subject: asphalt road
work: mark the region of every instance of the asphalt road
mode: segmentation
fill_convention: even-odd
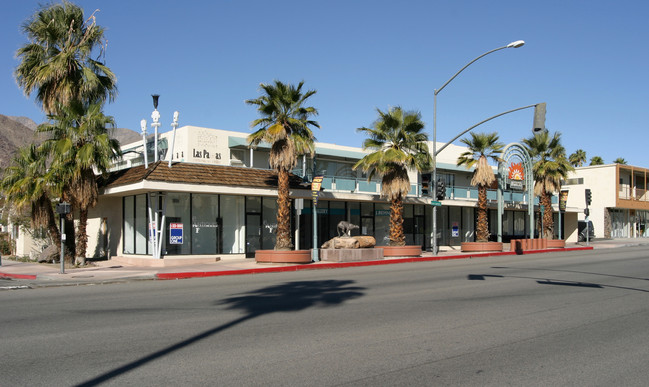
[[[0,386],[132,385],[137,386],[180,385],[257,386],[369,386],[494,385],[539,386],[557,385],[646,386],[649,374],[649,253],[644,246],[614,249],[325,270],[170,281],[149,281],[107,285],[10,290],[0,292]]]

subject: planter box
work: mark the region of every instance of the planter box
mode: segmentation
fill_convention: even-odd
[[[320,257],[322,261],[345,262],[353,262],[362,261],[379,260],[383,259],[383,249],[367,248],[361,248],[359,249],[320,249]]]
[[[565,248],[565,240],[546,240],[547,246],[547,248]]]
[[[257,263],[298,263],[302,264],[311,263],[312,259],[311,250],[294,250],[290,251],[274,250],[255,250],[255,259]]]
[[[461,242],[461,252],[500,252],[503,250],[503,246],[502,242]]]
[[[548,242],[550,241],[546,239],[512,239],[510,245],[510,251],[514,251],[520,254],[524,251],[529,250],[542,250],[549,247]]]
[[[421,256],[422,251],[421,246],[417,245],[407,245],[405,246],[378,246],[374,248],[379,249],[383,249],[383,257],[398,257],[403,256],[410,257]]]

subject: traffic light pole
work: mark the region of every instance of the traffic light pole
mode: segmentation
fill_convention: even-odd
[[[586,246],[589,246],[589,215],[590,211],[589,210],[589,206],[592,202],[592,195],[591,190],[587,188],[586,190],[585,188],[585,197],[586,207],[584,211],[585,212],[586,232]]]

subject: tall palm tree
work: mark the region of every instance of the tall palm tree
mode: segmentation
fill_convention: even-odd
[[[86,253],[88,237],[86,231],[88,215],[88,210],[96,205],[98,197],[98,188],[95,172],[105,173],[114,161],[118,159],[121,154],[118,141],[110,137],[108,128],[114,128],[114,119],[110,116],[105,116],[102,110],[102,104],[98,102],[87,107],[77,104],[70,106],[61,106],[57,108],[58,113],[49,115],[49,122],[39,126],[38,131],[47,134],[48,138],[43,144],[43,149],[52,157],[52,170],[57,171],[59,175],[59,179],[64,185],[63,191],[68,194],[73,206],[79,210],[79,222],[76,237],[76,264],[84,264]]]
[[[590,165],[592,166],[597,165],[604,165],[604,161],[603,161],[602,157],[598,156],[593,156],[590,161]]]
[[[587,159],[585,150],[579,149],[573,153],[569,156],[569,160],[570,164],[574,167],[581,167],[585,163]]]
[[[314,143],[315,139],[311,127],[321,128],[318,123],[309,118],[318,114],[317,110],[313,107],[305,105],[308,98],[315,94],[315,90],[302,91],[303,81],[296,86],[276,80],[271,84],[259,84],[264,95],[255,99],[245,100],[247,104],[257,106],[257,110],[261,117],[251,122],[251,127],[260,127],[257,131],[249,135],[247,139],[251,147],[255,147],[263,141],[271,144],[269,160],[270,167],[276,170],[278,177],[278,199],[276,239],[275,250],[289,250],[293,248],[291,237],[289,183],[289,173],[297,164],[297,156],[303,154],[314,154]]]
[[[359,168],[368,173],[368,180],[377,175],[382,177],[381,195],[391,200],[390,219],[390,238],[389,245],[394,246],[405,246],[405,237],[403,227],[403,199],[410,190],[410,182],[408,176],[408,169],[413,169],[420,172],[429,170],[432,165],[432,159],[427,146],[428,136],[423,132],[424,126],[419,112],[403,111],[401,107],[389,108],[386,113],[377,108],[379,117],[370,128],[363,127],[356,129],[369,137],[363,142],[363,150],[373,150],[356,163],[353,168]]]
[[[477,242],[487,242],[489,238],[489,232],[487,208],[487,189],[496,179],[492,167],[488,164],[489,160],[499,163],[504,144],[498,141],[499,137],[496,132],[488,134],[484,133],[471,133],[471,139],[464,138],[460,141],[467,146],[468,150],[461,154],[457,161],[457,166],[465,165],[468,168],[475,167],[471,181],[471,185],[478,187],[478,207],[476,233]]]
[[[41,7],[22,27],[30,42],[16,51],[20,62],[15,71],[15,76],[18,84],[29,97],[36,91],[36,99],[47,114],[55,113],[57,106],[65,106],[74,103],[92,103],[98,101],[113,100],[117,93],[115,76],[105,64],[91,57],[98,48],[102,48],[103,28],[96,25],[95,16],[85,17],[83,9],[74,4],[64,0],[61,4],[51,4]]]
[[[561,180],[567,178],[569,172],[575,170],[566,157],[565,148],[562,146],[559,132],[555,132],[551,137],[548,132],[541,132],[528,139],[523,139],[533,161],[533,171],[535,182],[534,190],[536,195],[540,197],[540,204],[544,206],[545,210],[543,214],[543,229],[541,234],[543,238],[552,239],[554,235],[552,203],[552,194],[560,190]]]
[[[60,235],[53,209],[51,198],[58,195],[51,190],[56,187],[48,179],[46,164],[46,157],[36,145],[32,144],[22,148],[15,154],[9,167],[4,170],[3,178],[0,182],[0,188],[8,204],[12,206],[18,212],[27,209],[31,210],[31,218],[32,228],[46,227],[50,236],[59,249],[61,244]]]
[[[625,165],[627,164],[627,162],[624,158],[620,157],[616,158],[613,162],[614,163]]]

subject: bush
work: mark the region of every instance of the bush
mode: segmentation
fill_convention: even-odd
[[[7,233],[3,233],[0,237],[0,254],[4,256],[6,256],[10,255],[12,251],[11,247],[12,247],[8,237]]]

